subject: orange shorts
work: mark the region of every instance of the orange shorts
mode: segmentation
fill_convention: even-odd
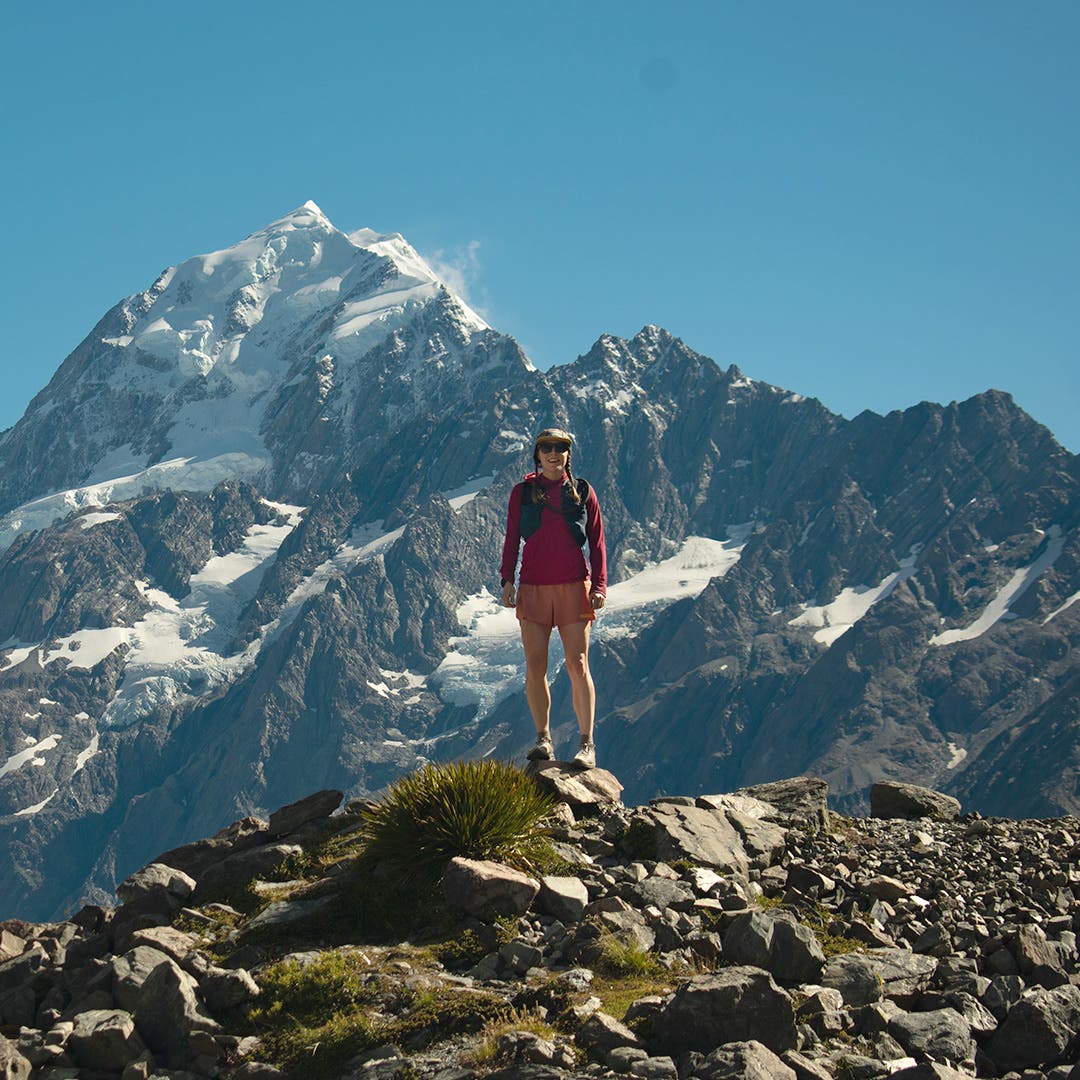
[[[580,622],[588,622],[596,619],[589,597],[590,584],[588,580],[554,585],[542,585],[520,584],[517,591],[516,614],[519,621],[535,622],[550,628]]]

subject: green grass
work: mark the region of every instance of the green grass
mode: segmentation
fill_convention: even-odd
[[[330,952],[306,966],[288,960],[271,966],[261,976],[262,995],[247,1016],[251,1031],[261,1036],[260,1058],[283,1069],[287,1076],[313,1080],[340,1076],[350,1060],[368,1048],[389,1042],[401,1045],[413,1039],[423,1043],[463,1032],[477,1032],[487,1023],[504,1019],[510,1010],[505,1001],[494,995],[448,987],[411,990],[399,982],[389,985],[374,974],[367,958],[359,952]]]

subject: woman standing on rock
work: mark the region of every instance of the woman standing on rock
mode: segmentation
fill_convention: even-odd
[[[547,677],[549,639],[556,626],[562,640],[581,741],[572,763],[583,769],[595,767],[594,723],[595,690],[588,663],[589,629],[597,611],[604,607],[607,578],[603,526],[597,496],[588,482],[573,477],[570,466],[573,439],[561,429],[545,429],[536,437],[533,455],[535,469],[511,492],[501,568],[502,604],[516,607],[526,660],[526,696],[537,734],[537,742],[528,753],[529,760],[552,760],[555,755],[550,733],[550,693]],[[524,539],[519,586],[514,588],[520,540]],[[587,564],[583,549],[587,542],[589,554]]]

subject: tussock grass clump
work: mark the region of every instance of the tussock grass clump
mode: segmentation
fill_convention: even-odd
[[[623,940],[613,934],[607,933],[599,941],[599,954],[595,967],[603,974],[613,978],[628,977],[643,979],[650,978],[661,978],[668,974],[659,962],[655,954],[634,942]]]
[[[360,833],[365,861],[376,863],[404,882],[430,883],[440,876],[451,859],[457,856],[501,861],[527,870],[546,853],[545,821],[554,809],[554,799],[540,790],[532,779],[510,763],[486,760],[430,764],[395,781],[381,802],[366,814]]]

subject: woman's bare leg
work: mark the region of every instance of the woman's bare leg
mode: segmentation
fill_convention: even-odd
[[[566,657],[566,669],[572,685],[572,702],[582,737],[591,740],[593,736],[595,705],[595,689],[588,664],[588,650],[590,622],[583,621],[558,627]]]
[[[520,626],[526,664],[525,692],[528,706],[538,735],[549,734],[551,697],[547,679],[548,651],[551,628],[526,620],[520,620]]]

